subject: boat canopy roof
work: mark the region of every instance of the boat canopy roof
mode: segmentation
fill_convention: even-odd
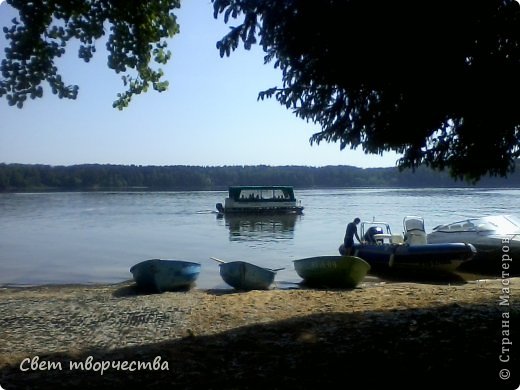
[[[271,200],[295,200],[293,186],[229,186],[229,198],[233,199],[237,201],[244,200],[258,199]]]

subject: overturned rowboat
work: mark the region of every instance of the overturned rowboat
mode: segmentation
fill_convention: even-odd
[[[130,270],[139,289],[156,292],[183,290],[191,288],[198,277],[201,269],[201,264],[187,261],[179,260],[150,259],[141,262],[131,267]]]
[[[370,265],[364,260],[358,257],[350,256],[320,256],[294,260],[294,266],[297,273],[304,281],[308,286],[343,288],[355,288],[364,278],[370,269]]]

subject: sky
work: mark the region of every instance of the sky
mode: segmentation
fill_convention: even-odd
[[[394,166],[399,156],[394,153],[386,153],[382,156],[365,154],[361,149],[340,151],[339,144],[322,143],[310,145],[309,138],[320,128],[297,117],[274,99],[257,100],[258,92],[281,85],[281,72],[270,64],[264,65],[262,48],[256,47],[249,51],[241,47],[229,57],[221,58],[215,44],[229,29],[222,18],[214,19],[211,0],[183,0],[181,8],[175,11],[181,32],[168,41],[172,56],[168,64],[162,68],[169,83],[167,92],[159,93],[153,90],[135,97],[127,108],[121,111],[111,107],[117,93],[125,91],[120,76],[107,67],[103,41],[96,45],[97,51],[92,61],[86,64],[77,57],[77,52],[69,48],[66,55],[57,63],[66,83],[80,85],[79,94],[76,100],[59,99],[47,89],[42,99],[28,100],[22,109],[9,106],[4,98],[0,99],[0,163],[46,164],[51,165],[97,164],[175,165],[217,166],[230,165],[303,165],[307,166],[350,165],[364,168]],[[0,26],[6,26],[17,13],[8,5],[0,0]],[[0,59],[6,45],[5,36],[0,32]]]

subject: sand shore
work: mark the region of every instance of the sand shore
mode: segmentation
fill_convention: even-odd
[[[459,284],[397,283],[365,283],[353,290],[327,290],[305,289],[238,292],[223,290],[196,290],[145,295],[137,293],[132,282],[113,285],[78,286],[45,286],[30,288],[0,288],[0,385],[7,390],[23,388],[39,389],[111,387],[116,388],[132,384],[146,388],[188,389],[311,388],[341,384],[343,388],[361,380],[366,386],[393,385],[415,388],[434,383],[449,388],[456,384],[516,388],[520,382],[520,321],[518,295],[520,278],[482,280]],[[507,374],[508,369],[511,376],[508,380],[498,378]]]

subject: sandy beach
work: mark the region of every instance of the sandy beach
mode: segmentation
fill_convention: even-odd
[[[205,389],[293,388],[342,387],[361,382],[367,386],[394,385],[413,388],[434,384],[449,388],[455,385],[516,389],[519,383],[520,323],[518,296],[520,278],[479,280],[462,283],[363,283],[353,290],[296,289],[242,292],[230,290],[197,290],[144,295],[138,292],[131,281],[114,285],[45,286],[28,288],[0,288],[0,384],[5,390],[20,389],[91,388],[95,386],[119,388],[132,384],[144,388]]]

